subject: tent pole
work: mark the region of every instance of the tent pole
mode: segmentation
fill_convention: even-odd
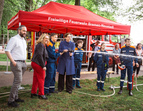
[[[3,73],[5,74],[11,74],[11,72],[8,72],[8,56],[7,59],[7,63],[6,72]],[[9,40],[9,30],[7,30],[7,44]]]
[[[19,26],[21,26],[21,22],[19,22]]]

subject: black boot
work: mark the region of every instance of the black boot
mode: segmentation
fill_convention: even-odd
[[[121,86],[119,91],[118,94],[122,94],[122,88],[124,87]]]
[[[133,96],[133,94],[131,90],[129,90],[129,96]]]

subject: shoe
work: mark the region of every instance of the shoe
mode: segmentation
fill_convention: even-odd
[[[48,99],[45,95],[38,95],[38,98],[41,99],[46,99],[44,100]]]
[[[129,90],[129,96],[133,96],[133,94],[131,90]]]
[[[14,101],[16,102],[23,102],[25,101],[19,98]]]
[[[136,76],[138,79],[138,74]]]
[[[83,88],[80,86],[76,86],[76,88]]]
[[[73,86],[73,91],[75,88],[75,86]]]
[[[58,93],[58,91],[52,91],[54,92],[49,92],[52,93]]]
[[[22,90],[26,88],[20,86],[18,89],[18,90]]]
[[[65,91],[68,92],[70,94],[72,94],[72,91]]]
[[[64,90],[59,89],[58,92],[62,92]]]
[[[100,91],[99,87],[98,89],[97,87],[97,91]]]
[[[106,90],[102,88],[100,90],[104,91]]]
[[[48,93],[44,95],[51,96],[51,93]]]
[[[122,94],[122,88],[124,87],[120,87],[120,89],[118,93],[118,94]]]
[[[120,74],[118,72],[115,74]]]
[[[39,96],[36,94],[32,94],[31,92],[31,98],[35,97],[33,96]]]
[[[14,101],[12,102],[8,102],[8,106],[13,107],[18,107],[20,105],[18,104]]]

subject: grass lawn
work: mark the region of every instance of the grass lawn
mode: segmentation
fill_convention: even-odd
[[[0,61],[7,61],[7,57],[6,54],[0,54]]]
[[[7,66],[1,65],[0,66],[0,71],[6,71]],[[8,67],[8,71],[11,71],[11,69],[9,65]]]
[[[57,94],[53,94],[52,96],[48,97],[48,100],[43,100],[36,98],[30,98],[30,92],[22,93],[24,94],[19,94],[21,98],[25,100],[25,103],[20,103],[20,107],[16,108],[13,108],[7,107],[7,101],[8,97],[0,98],[0,110],[3,111],[142,111],[143,109],[143,94],[142,92],[138,92],[134,87],[133,93],[134,95],[132,96],[130,96],[128,95],[128,91],[125,87],[123,90],[123,94],[122,95],[118,95],[117,93],[119,90],[120,89],[116,89],[116,92],[114,96],[105,98],[106,97],[95,97],[87,95],[77,93],[76,91],[78,91],[92,94],[97,95],[108,95],[113,93],[113,91],[108,87],[112,85],[117,86],[119,85],[119,77],[117,78],[111,78],[109,82],[106,79],[105,83],[105,87],[106,91],[104,93],[103,91],[97,92],[96,89],[96,80],[81,80],[81,83],[82,89],[75,89],[72,94],[69,94],[64,91]],[[0,93],[10,91],[10,87],[1,87],[0,89]],[[138,83],[142,84],[143,77],[139,77],[138,79]],[[23,86],[27,89],[31,89],[31,85],[25,85]],[[143,91],[143,86],[139,86],[138,89],[141,91]]]

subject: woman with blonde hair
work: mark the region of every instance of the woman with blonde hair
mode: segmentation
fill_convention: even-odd
[[[31,93],[31,98],[34,98],[32,97],[37,96],[37,88],[39,88],[38,98],[44,99],[48,99],[47,98],[44,94],[44,81],[45,77],[46,65],[45,67],[46,63],[46,62],[48,58],[48,54],[45,47],[48,42],[49,44],[49,35],[45,33],[43,34],[39,37],[39,38],[36,43],[37,44],[35,49],[31,64],[31,65],[34,70],[33,77],[33,81]]]

